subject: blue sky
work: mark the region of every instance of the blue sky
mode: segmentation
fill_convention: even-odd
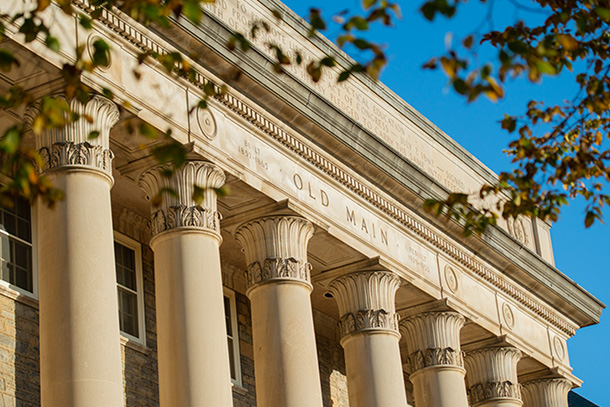
[[[433,56],[441,54],[445,50],[446,32],[453,32],[458,37],[475,29],[485,16],[486,10],[473,0],[452,20],[440,19],[430,24],[416,11],[422,0],[403,4],[403,17],[393,29],[374,29],[369,38],[388,45],[386,51],[390,61],[381,78],[382,82],[497,173],[510,167],[510,160],[501,153],[510,140],[508,134],[501,130],[498,122],[506,112],[516,114],[521,113],[527,101],[533,98],[560,101],[574,96],[575,90],[569,74],[558,78],[545,78],[541,84],[533,85],[522,79],[508,85],[506,99],[494,104],[483,98],[469,105],[445,85],[447,81],[442,73],[421,70],[421,65]],[[608,253],[608,226],[599,224],[589,229],[583,228],[584,204],[575,202],[564,210],[559,221],[551,228],[556,267],[606,304],[610,304],[608,289],[610,285],[610,257]],[[600,406],[610,405],[610,394],[607,390],[607,367],[610,363],[610,352],[606,349],[610,336],[610,324],[602,314],[602,322],[595,326],[582,329],[568,343],[573,373],[585,382],[577,392]],[[306,16],[310,6],[320,7],[326,17],[345,9],[358,10],[359,3],[353,0],[334,2],[315,0],[286,0],[286,4],[302,16]],[[493,16],[494,29],[498,29],[518,18],[534,21],[541,16],[517,11],[508,6],[509,2],[497,2],[497,8]],[[338,32],[332,28],[326,34],[331,40]],[[610,212],[605,215],[610,219]]]

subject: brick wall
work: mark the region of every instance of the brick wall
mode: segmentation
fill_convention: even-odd
[[[0,407],[10,406],[29,407],[40,406],[39,343],[38,328],[38,313],[36,302],[27,298],[22,301],[14,300],[19,296],[9,289],[3,289],[0,295]]]

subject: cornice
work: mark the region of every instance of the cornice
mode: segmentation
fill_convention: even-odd
[[[558,313],[541,301],[533,297],[530,292],[522,288],[491,269],[458,244],[451,242],[433,228],[425,224],[400,206],[373,190],[355,177],[276,124],[275,119],[230,92],[217,95],[218,101],[272,138],[369,203],[419,237],[427,241],[433,246],[466,267],[472,272],[488,282],[528,309],[568,335],[574,335],[575,326]],[[127,21],[116,13],[104,10],[100,20],[107,28],[117,33],[143,51],[154,52],[161,54],[167,53],[168,49],[148,35],[142,33],[138,26]],[[201,89],[207,84],[212,82],[208,76],[194,68],[194,75],[187,79]],[[73,3],[86,12],[87,4],[81,0],[77,0]],[[560,274],[556,269],[551,272]],[[589,294],[581,291],[592,298]]]

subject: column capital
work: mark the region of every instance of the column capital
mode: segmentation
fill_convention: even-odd
[[[36,136],[36,146],[46,165],[45,171],[60,168],[81,167],[100,170],[111,177],[113,155],[109,146],[109,130],[119,121],[119,111],[115,103],[104,97],[94,94],[85,105],[74,99],[68,100],[62,95],[56,95],[51,98],[65,104],[69,110],[80,115],[79,119],[66,125],[62,128],[48,128],[43,130],[41,134]],[[24,120],[29,126],[33,126],[36,119],[44,108],[42,100],[29,106],[25,113]],[[95,131],[100,133],[96,138],[89,139],[89,135]]]
[[[302,283],[312,290],[310,275],[311,264],[307,262],[307,245],[313,234],[314,228],[310,222],[298,216],[275,216],[256,219],[248,222],[238,227],[235,233],[235,237],[245,251],[247,268],[246,276],[247,278],[248,290],[265,283],[281,281]]]
[[[204,161],[192,160],[185,163],[183,167],[175,171],[168,176],[168,166],[158,165],[144,172],[139,178],[139,185],[145,192],[150,199],[162,191],[172,190],[176,194],[162,193],[161,204],[157,207],[152,207],[151,226],[153,237],[164,232],[183,228],[211,232],[220,240],[220,220],[221,216],[217,209],[217,198],[215,190],[223,185],[226,179],[223,171],[212,163]],[[203,201],[199,206],[192,197],[196,187],[203,188]]]
[[[568,407],[568,393],[573,386],[571,382],[564,378],[543,378],[524,382],[522,385],[522,394],[525,407]]]
[[[338,304],[341,317],[339,322],[341,333],[343,337],[356,332],[372,332],[379,331],[399,335],[398,323],[399,317],[395,309],[395,295],[400,285],[400,278],[389,271],[362,271],[348,274],[340,277],[331,282],[329,289]]]
[[[517,364],[522,355],[520,351],[513,347],[490,347],[467,352],[464,361],[465,367],[467,372],[466,377],[470,402],[473,407],[490,402],[498,401],[502,400],[507,401],[512,401],[516,404],[521,405],[521,391],[517,376]]]
[[[408,359],[412,373],[428,367],[441,366],[452,366],[463,368],[463,357],[460,345],[460,331],[465,322],[465,318],[458,312],[442,311],[440,312],[426,312],[407,318],[400,323],[401,332],[406,341],[409,354]]]

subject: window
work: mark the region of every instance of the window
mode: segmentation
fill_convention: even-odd
[[[119,318],[120,328],[121,332],[128,338],[143,344],[145,340],[143,292],[143,286],[141,264],[141,247],[139,243],[115,232],[115,240],[114,244],[116,271]]]
[[[0,207],[0,245],[1,279],[13,286],[33,294],[35,293],[34,265],[32,227],[32,220],[29,202],[25,199],[21,198],[15,198],[13,207]]]
[[[236,311],[235,293],[225,287],[224,292],[224,302],[227,336],[229,353],[231,377],[233,384],[241,387],[241,378],[240,359],[239,346],[238,331]]]

